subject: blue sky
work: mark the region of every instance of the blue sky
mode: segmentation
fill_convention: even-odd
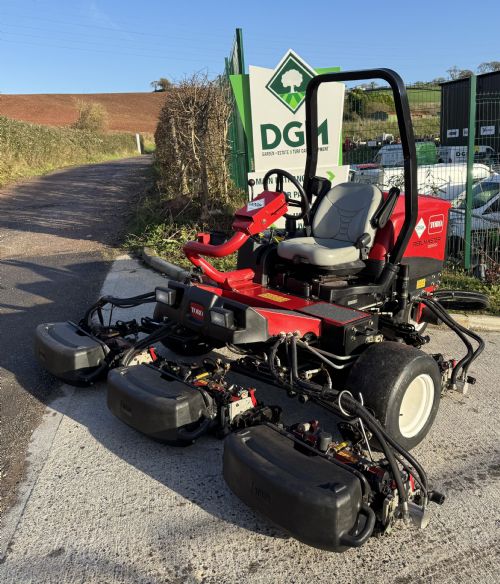
[[[222,71],[225,56],[230,52],[235,27],[243,27],[246,63],[273,68],[288,48],[292,48],[314,67],[339,66],[344,70],[378,66],[395,68],[408,83],[443,76],[451,65],[473,69],[483,61],[500,60],[498,29],[500,21],[500,1],[483,0],[479,3],[463,0],[416,0],[388,0],[347,2],[329,1],[288,2],[255,0],[244,2],[181,0],[175,2],[155,0],[0,0],[0,93],[71,93],[149,91],[151,81],[161,76],[175,80],[196,71],[207,70],[212,76]]]

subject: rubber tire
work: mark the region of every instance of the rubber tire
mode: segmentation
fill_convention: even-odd
[[[372,345],[366,349],[356,361],[351,370],[346,381],[346,388],[357,398],[360,391],[363,396],[365,406],[372,411],[385,428],[389,435],[408,451],[413,448],[423,440],[429,431],[434,421],[439,407],[441,391],[441,376],[439,368],[435,360],[429,355],[420,350],[401,343],[387,341]],[[413,380],[421,374],[429,374],[434,384],[434,398],[430,412],[426,422],[420,431],[412,437],[406,437],[402,435],[399,426],[400,407],[407,388]]]

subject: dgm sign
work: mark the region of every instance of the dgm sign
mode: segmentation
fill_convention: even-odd
[[[305,109],[304,105],[306,89],[310,80],[319,73],[339,70],[335,68],[314,70],[293,51],[289,50],[274,70],[253,66],[249,66],[249,79],[252,127],[253,148],[255,172],[248,174],[259,184],[264,174],[271,168],[284,168],[302,180],[306,157],[305,136]],[[318,173],[329,178],[335,182],[347,180],[347,167],[339,167],[340,160],[341,130],[344,96],[344,85],[339,83],[321,85],[318,92],[319,140]]]

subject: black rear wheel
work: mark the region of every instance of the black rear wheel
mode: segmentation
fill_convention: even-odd
[[[394,342],[385,342],[371,346],[360,356],[351,369],[345,386],[356,398],[361,391],[366,406],[371,409],[393,439],[408,450],[420,443],[428,433],[435,419],[439,405],[441,390],[441,374],[436,361],[429,355],[413,347]]]

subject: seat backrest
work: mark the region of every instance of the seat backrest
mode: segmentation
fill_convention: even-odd
[[[312,235],[317,238],[334,239],[355,244],[359,237],[365,233],[369,234],[373,243],[375,229],[371,224],[371,220],[375,212],[380,205],[383,199],[382,193],[379,188],[373,185],[353,182],[347,182],[335,186],[324,196],[317,208],[312,221]]]

